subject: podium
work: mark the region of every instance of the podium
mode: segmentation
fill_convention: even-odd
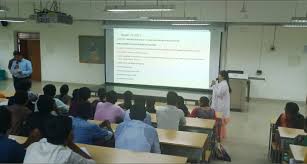
[[[247,74],[243,74],[229,73],[229,81],[232,91],[230,95],[230,107],[232,111],[247,112],[248,110],[249,95],[250,87],[250,82]]]

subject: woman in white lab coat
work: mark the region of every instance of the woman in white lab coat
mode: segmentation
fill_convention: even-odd
[[[211,86],[213,91],[211,108],[215,110],[216,112],[220,112],[223,113],[221,128],[219,133],[217,134],[220,134],[220,139],[224,139],[226,136],[226,125],[229,123],[230,119],[230,95],[231,89],[229,85],[229,79],[228,72],[226,71],[220,71],[218,78],[218,83],[215,82],[217,81],[212,81],[212,82]]]

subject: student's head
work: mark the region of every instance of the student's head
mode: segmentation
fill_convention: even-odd
[[[2,134],[2,135],[7,133],[8,129],[12,128],[11,127],[11,114],[7,109],[6,107],[2,106],[0,106],[0,134]]]
[[[55,102],[53,98],[49,96],[44,95],[40,95],[42,96],[39,96],[39,98],[37,102],[37,106],[39,113],[46,115],[51,113],[51,110],[52,112],[55,108]]]
[[[30,91],[29,90],[31,89],[32,85],[32,83],[30,79],[26,79],[19,81],[16,86],[16,90]]]
[[[69,91],[69,86],[66,84],[62,85],[60,88],[60,92],[61,96],[67,95]]]
[[[106,101],[111,103],[114,104],[117,102],[117,93],[114,91],[109,91],[108,93],[107,91],[106,97]]]
[[[202,98],[201,96],[199,101],[200,107],[209,107],[209,103],[210,101],[208,97],[203,96]]]
[[[182,96],[178,96],[177,103],[178,107],[179,106],[186,104],[184,102],[184,98]]]
[[[28,101],[28,93],[26,91],[18,90],[17,90],[14,96],[15,100],[15,103],[18,105],[25,105]]]
[[[292,102],[288,102],[285,107],[285,110],[286,118],[289,120],[293,119],[297,115],[299,111],[299,107],[296,103]]]
[[[146,107],[149,108],[155,108],[155,98],[153,97],[147,97],[146,102]]]
[[[44,95],[51,96],[49,97],[54,97],[56,94],[56,87],[52,84],[49,84],[45,85],[43,89]]]
[[[227,71],[223,70],[219,72],[218,80],[221,82],[221,81],[225,80],[227,83],[229,88],[229,92],[233,91],[231,89],[231,88],[229,84],[229,76]]]
[[[125,91],[123,95],[124,102],[127,103],[131,103],[133,97],[133,93],[130,91]]]
[[[86,101],[91,97],[91,93],[90,89],[86,87],[83,87],[79,89],[79,99],[82,100]]]
[[[16,60],[16,57],[19,52],[20,51],[15,50],[13,53],[14,60],[15,58]]]
[[[177,105],[178,97],[177,93],[172,91],[169,91],[167,95],[167,103],[168,105],[172,105],[176,106]]]
[[[104,101],[106,97],[106,92],[105,88],[99,88],[98,91],[98,96],[100,100]]]
[[[78,103],[76,110],[76,117],[83,118],[81,119],[87,120],[91,118],[91,116],[90,116],[88,111],[92,110],[90,105],[89,105],[86,103]]]
[[[77,101],[79,98],[79,89],[74,89],[72,95],[72,100]]]
[[[22,53],[18,51],[14,51],[13,56],[14,54],[14,58],[18,61],[21,61],[23,58],[23,54]]]
[[[45,125],[46,137],[48,142],[55,145],[65,145],[71,134],[72,128],[72,121],[70,117],[64,116],[58,116],[56,117],[52,117],[47,120]]]
[[[146,117],[145,102],[146,101],[144,97],[142,96],[135,96],[135,102],[133,106],[131,108],[130,113],[129,115],[132,120],[138,120],[143,121],[145,118]]]

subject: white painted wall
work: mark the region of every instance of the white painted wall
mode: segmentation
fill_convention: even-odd
[[[228,43],[226,65],[226,69],[245,70],[250,76],[256,76],[256,70],[259,69],[263,70],[263,77],[267,80],[263,81],[257,81],[253,80],[251,83],[251,97],[288,100],[304,101],[307,94],[307,52],[304,52],[304,45],[307,45],[307,28],[288,28],[278,27],[276,35],[276,51],[270,51],[273,39],[274,26],[244,26],[234,25],[229,27],[228,38]]]
[[[15,48],[14,37],[15,39],[15,32],[40,32],[42,75],[42,81],[51,81],[72,82],[77,83],[98,84],[102,84],[105,82],[104,69],[104,64],[89,64],[79,63],[79,48],[78,35],[103,36],[104,34],[101,23],[95,22],[75,22],[72,26],[57,24],[51,24],[53,25],[30,23],[12,24],[7,28],[0,27],[0,66],[7,68],[8,60],[12,57],[12,53]]]

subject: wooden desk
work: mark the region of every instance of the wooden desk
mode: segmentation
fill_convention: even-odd
[[[298,129],[288,128],[282,127],[278,127],[278,131],[280,135],[281,138],[292,139],[293,139],[299,135],[305,135],[305,133],[303,129]]]
[[[186,157],[181,157],[158,154],[141,152],[135,152],[127,150],[123,150],[114,148],[109,148],[105,147],[97,146],[82,144],[78,144],[79,147],[85,147],[93,159],[98,163],[184,163],[188,162]]]
[[[208,129],[213,130],[213,129],[215,125],[215,120],[209,119],[202,119],[196,118],[186,117],[186,123],[185,127],[193,128],[197,128]],[[151,114],[152,123],[157,123],[157,121],[156,114]]]
[[[307,153],[307,147],[295,145],[290,145],[290,149],[293,156],[295,160],[295,161],[300,162],[304,162],[304,158],[306,153]]]
[[[0,91],[5,97],[10,97],[14,96],[14,92],[8,91]]]
[[[182,157],[166,155],[150,153],[142,152],[135,152],[127,150],[123,150],[114,148],[109,148],[105,147],[97,146],[82,144],[76,144],[80,147],[85,147],[93,159],[94,160],[98,163],[184,163],[188,162],[186,157]],[[19,143],[22,144],[26,141],[27,137],[15,136],[9,136],[9,138],[14,139]]]

